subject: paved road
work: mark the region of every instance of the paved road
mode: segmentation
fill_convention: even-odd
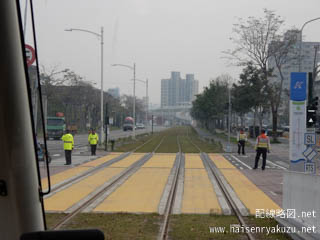
[[[62,141],[58,140],[47,140],[48,150],[53,160],[64,156],[63,145]],[[73,153],[73,155],[77,156],[81,152],[89,150],[88,149],[88,139],[87,141],[88,135],[86,134],[76,134],[74,137],[75,147]],[[110,136],[109,137],[116,140],[117,139],[126,137],[133,136],[133,132],[131,131],[114,130],[110,132]],[[136,135],[142,134],[144,133],[151,132],[151,128],[146,129],[137,129],[136,131]],[[155,126],[153,130],[155,132],[161,131],[168,128],[166,128],[161,126]],[[40,143],[44,141],[40,139]]]

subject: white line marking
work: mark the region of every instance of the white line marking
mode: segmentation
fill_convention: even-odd
[[[272,191],[270,191],[271,194],[275,196],[277,196],[277,194]]]
[[[237,161],[244,165],[245,166],[249,169],[252,169],[250,166],[244,163],[236,157],[232,155],[230,156],[232,157]]]
[[[53,154],[52,156],[56,157],[61,156],[60,154]]]
[[[286,170],[286,168],[272,162],[273,161],[267,160],[267,163],[269,163],[280,168],[284,170]]]
[[[240,166],[239,168],[242,170],[243,170],[243,167]]]

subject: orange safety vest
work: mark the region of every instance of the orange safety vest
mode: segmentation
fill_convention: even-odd
[[[269,139],[268,138],[265,134],[260,134],[262,135],[258,136],[258,139],[257,148],[268,148],[268,143]]]

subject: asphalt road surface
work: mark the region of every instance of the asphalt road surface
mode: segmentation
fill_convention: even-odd
[[[52,159],[58,158],[62,156],[64,156],[63,143],[61,140],[47,140],[47,142],[48,150]],[[74,137],[74,152],[75,152],[88,149],[88,134],[76,134]],[[110,135],[108,137],[112,139],[117,139],[126,137],[133,136],[133,131],[113,130],[115,131],[110,131]],[[142,134],[144,133],[151,132],[151,127],[150,127],[146,129],[136,129],[136,135]],[[167,128],[160,126],[154,126],[153,131],[156,132],[161,131],[167,129]],[[40,139],[40,142],[43,142],[43,139]]]

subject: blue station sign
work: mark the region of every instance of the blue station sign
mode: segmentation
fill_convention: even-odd
[[[292,72],[291,75],[290,95],[290,99],[293,101],[305,101],[306,99],[307,80],[307,73],[305,72]]]

